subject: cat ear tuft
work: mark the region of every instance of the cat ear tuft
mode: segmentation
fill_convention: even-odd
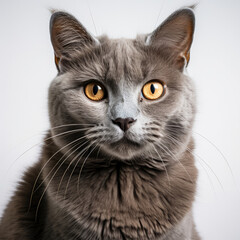
[[[178,69],[182,71],[183,69],[188,63],[190,59],[190,50],[193,38],[195,23],[195,18],[194,13],[192,8],[184,8],[175,12],[166,19],[157,29],[147,36],[145,44],[160,50],[166,54],[167,54],[169,59],[175,64]]]
[[[62,58],[69,59],[76,53],[83,50],[83,48],[87,46],[99,44],[99,41],[90,34],[80,22],[71,15],[65,12],[56,12],[54,11],[51,17],[50,22],[50,29],[51,41],[54,49],[55,57],[55,62],[59,71],[59,63]]]

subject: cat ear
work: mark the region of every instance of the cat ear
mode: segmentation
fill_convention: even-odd
[[[71,15],[65,12],[56,12],[52,14],[50,21],[50,29],[51,41],[54,49],[55,57],[55,62],[59,71],[59,65],[62,58],[67,59],[71,59],[76,52],[82,51],[84,47],[91,45],[95,45],[99,44],[98,40],[89,33],[87,31],[81,23]]]
[[[152,33],[146,37],[146,45],[150,45],[157,49],[161,50],[162,53],[167,54],[167,58],[173,63],[175,64],[178,69],[182,71],[183,69],[188,63],[190,59],[190,48],[192,43],[195,23],[195,18],[193,10],[190,8],[186,8],[178,10],[171,15]]]

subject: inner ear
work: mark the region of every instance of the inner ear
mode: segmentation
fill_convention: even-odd
[[[88,33],[84,26],[76,19],[71,15],[65,12],[56,12],[51,16],[50,25],[50,29],[51,41],[54,49],[56,66],[59,68],[59,63],[62,58],[69,59],[74,52],[81,51],[86,47],[93,44],[97,44],[99,42],[92,35]]]
[[[176,64],[177,68],[182,69],[185,64],[187,65],[190,59],[190,50],[193,38],[195,23],[195,19],[193,10],[189,8],[184,8],[186,9],[181,9],[175,12],[166,19],[153,33],[148,36],[146,41],[147,45],[150,45],[167,53],[169,58]]]

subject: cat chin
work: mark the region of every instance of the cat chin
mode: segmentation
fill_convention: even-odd
[[[102,148],[106,153],[112,157],[114,157],[123,160],[128,160],[140,155],[144,148],[145,147],[141,144],[130,140],[126,138],[122,138],[122,139],[104,146]]]

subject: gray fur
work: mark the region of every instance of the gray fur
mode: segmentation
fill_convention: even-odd
[[[66,13],[58,12],[53,14],[50,26],[51,38],[55,53],[58,72],[49,89],[49,111],[51,128],[45,139],[40,161],[26,172],[24,179],[8,206],[1,220],[0,231],[1,239],[53,239],[116,240],[120,239],[159,240],[199,240],[192,217],[192,205],[195,193],[197,174],[192,153],[194,146],[191,134],[195,113],[195,96],[193,82],[183,72],[192,42],[194,27],[194,15],[191,9],[181,9],[173,14],[158,28],[152,34],[139,36],[135,39],[110,39],[104,35],[96,40],[75,18]],[[166,84],[166,91],[163,97],[153,101],[145,99],[141,92],[144,84],[153,79],[158,79]],[[98,102],[88,99],[84,93],[84,86],[90,80],[98,80],[107,90],[107,98]],[[124,132],[112,121],[118,118],[131,118],[136,121]]]

